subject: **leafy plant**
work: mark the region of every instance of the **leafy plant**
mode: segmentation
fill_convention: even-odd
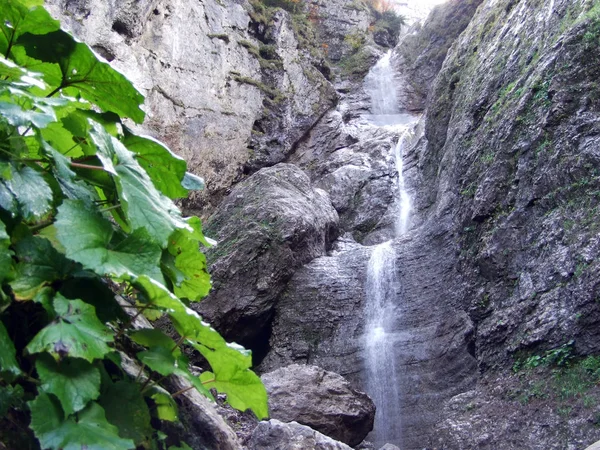
[[[226,394],[230,405],[241,410],[252,409],[259,418],[267,417],[266,390],[251,369],[251,353],[226,341],[187,305],[206,296],[211,286],[204,255],[198,249],[212,244],[203,234],[199,218],[185,218],[173,201],[204,185],[201,179],[186,172],[186,164],[161,143],[135,134],[123,121],[143,122],[142,96],[124,76],[96,57],[89,47],[62,30],[38,0],[13,0],[0,4],[0,136],[0,425],[27,421],[42,449],[101,449],[166,448],[164,432],[156,431],[162,421],[177,421],[175,398],[184,391],[170,394],[160,382],[170,375],[181,376],[210,399],[212,387]],[[141,314],[152,320],[166,315],[177,334],[176,340],[156,329],[137,329],[132,325]],[[182,346],[188,345],[202,354],[211,367],[199,376],[191,374]],[[137,371],[126,370],[126,349],[137,351]],[[22,441],[2,434],[0,438],[11,448],[23,448]],[[117,287],[127,294],[121,303],[116,301],[113,291]]]

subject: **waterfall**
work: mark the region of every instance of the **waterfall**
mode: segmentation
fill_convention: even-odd
[[[364,87],[371,99],[371,113],[374,115],[391,115],[398,114],[399,112],[397,95],[395,89],[390,89],[390,86],[394,86],[394,74],[391,62],[392,50],[389,50],[376,64],[370,71],[365,78]]]
[[[402,439],[401,425],[402,421],[401,385],[402,381],[397,372],[397,363],[395,351],[397,331],[393,327],[400,314],[399,282],[396,264],[396,254],[392,240],[375,246],[368,262],[366,286],[364,349],[366,381],[366,389],[377,407],[374,429],[369,438],[377,448],[388,442],[400,446]],[[365,79],[365,91],[371,96],[371,113],[367,120],[373,125],[389,127],[402,133],[393,149],[397,174],[397,196],[394,203],[394,236],[399,237],[408,231],[411,200],[406,190],[403,174],[403,153],[411,132],[407,126],[415,122],[415,117],[408,114],[401,114],[398,108],[390,51],[374,66]]]
[[[365,336],[366,387],[377,408],[374,429],[369,438],[377,448],[389,442],[399,445],[401,438],[401,424],[400,381],[396,373],[396,361],[394,353],[394,342],[391,328],[395,314],[394,307],[397,283],[395,259],[395,254],[390,241],[376,246],[368,263],[366,290],[367,294]]]
[[[408,137],[411,133],[411,129],[407,129],[399,139],[394,149],[395,164],[397,171],[398,197],[396,200],[396,206],[395,235],[400,236],[404,234],[408,229],[409,221],[409,217],[411,209],[411,202],[410,197],[406,189],[403,173],[403,153],[406,143]]]
[[[413,115],[400,112],[398,105],[398,99],[395,87],[394,70],[391,63],[392,50],[389,50],[372,68],[365,78],[363,87],[365,91],[370,98],[371,102],[370,114],[363,116],[372,124],[378,126],[393,126],[391,127],[404,126],[413,123],[415,119]]]

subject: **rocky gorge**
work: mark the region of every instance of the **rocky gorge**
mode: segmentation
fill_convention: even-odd
[[[147,119],[140,129],[168,143],[206,183],[205,192],[185,200],[182,207],[203,217],[205,232],[219,243],[207,252],[213,280],[212,293],[195,307],[226,338],[251,348],[255,365],[270,393],[271,420],[262,422],[220,411],[227,423],[204,401],[200,407],[210,419],[202,419],[191,406],[187,425],[203,429],[193,448],[308,449],[381,448],[386,442],[402,449],[580,449],[600,439],[600,361],[600,268],[599,264],[600,144],[600,3],[596,0],[451,0],[435,8],[421,25],[406,26],[397,44],[386,25],[364,2],[353,0],[310,0],[289,11],[273,2],[238,0],[147,0],[112,2],[89,0],[48,0],[49,9],[71,30],[132,80],[146,96]],[[369,260],[386,241],[394,277],[384,290],[389,299],[385,334],[391,343],[387,357],[393,363],[383,384],[391,385],[398,416],[384,418],[399,430],[392,435],[370,430],[378,404],[370,401],[365,337],[369,331],[367,308],[374,289],[369,280]],[[393,103],[383,111],[374,111],[375,96],[368,79],[384,57],[392,74],[383,96]],[[410,217],[404,233],[396,232],[402,189],[410,199]]]

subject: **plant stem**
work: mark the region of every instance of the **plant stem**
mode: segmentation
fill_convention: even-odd
[[[174,398],[194,388],[194,386],[189,386],[189,387],[182,389],[172,394],[171,397]]]
[[[100,166],[96,166],[92,165],[84,164],[74,162],[70,162],[70,164],[72,167],[84,169],[95,170],[105,171],[105,169],[104,168]]]
[[[99,210],[101,212],[106,212],[117,209],[121,207],[121,204],[116,204],[118,205],[114,205],[110,207],[109,207]]]

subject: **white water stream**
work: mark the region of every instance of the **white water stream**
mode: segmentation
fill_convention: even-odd
[[[401,425],[402,421],[401,380],[397,372],[393,326],[399,314],[399,284],[395,253],[392,240],[375,246],[368,263],[366,286],[364,351],[366,368],[366,390],[377,406],[374,429],[368,438],[378,448],[386,443],[391,443],[401,447],[402,440]],[[371,115],[367,118],[372,125],[390,127],[402,133],[393,150],[398,177],[397,182],[397,197],[395,201],[395,237],[399,237],[408,230],[411,205],[410,197],[405,188],[402,155],[410,132],[408,126],[416,121],[414,116],[400,113],[398,107],[392,67],[390,63],[391,53],[389,51],[373,68],[365,79],[365,89],[371,98]]]

